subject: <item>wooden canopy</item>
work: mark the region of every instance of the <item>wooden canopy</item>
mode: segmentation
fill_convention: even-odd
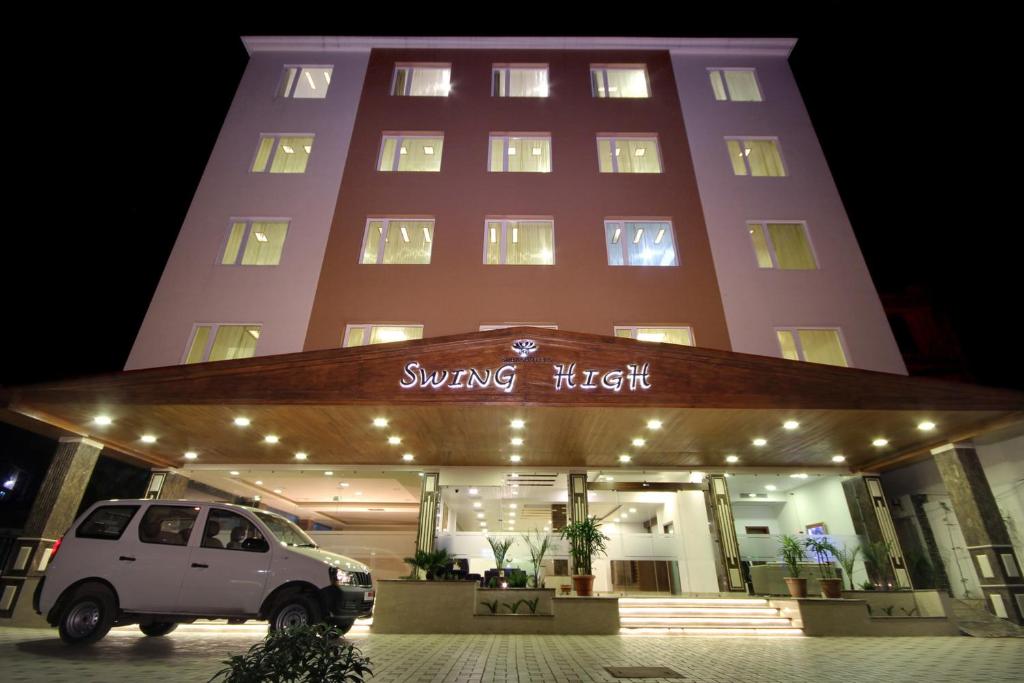
[[[507,465],[512,455],[520,455],[523,468],[558,467],[616,468],[625,454],[635,468],[715,468],[724,466],[726,454],[740,457],[736,467],[833,467],[832,455],[845,455],[844,469],[884,469],[913,460],[933,446],[1024,423],[1024,393],[722,351],[553,330],[522,327],[405,342],[132,371],[8,389],[0,393],[5,421],[55,435],[82,435],[151,465],[182,466],[185,451],[195,451],[206,465],[295,463],[295,452],[307,453],[309,463],[348,465],[398,465],[409,452],[416,466]],[[917,429],[923,420],[937,424],[931,432]],[[236,416],[252,420],[248,428],[234,425]],[[102,414],[113,422],[103,427],[93,420]],[[509,427],[513,418],[526,422],[521,430]],[[373,426],[373,418],[386,418],[387,428]],[[875,438],[889,439],[885,448],[871,445]],[[800,424],[795,430],[782,427],[789,419]],[[156,443],[143,443],[142,435],[156,436]],[[277,444],[266,443],[267,435],[280,437]],[[648,428],[650,420],[660,420],[661,428]],[[388,444],[389,435],[401,438],[400,444]]]

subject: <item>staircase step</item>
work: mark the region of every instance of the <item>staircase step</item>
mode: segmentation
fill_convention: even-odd
[[[684,626],[700,626],[729,628],[738,626],[763,628],[784,627],[792,627],[791,619],[782,617],[770,618],[684,617],[620,617],[620,623],[623,627],[642,626],[661,627]]]
[[[777,616],[779,612],[777,608],[758,608],[754,607],[746,608],[739,607],[733,608],[714,608],[705,606],[697,607],[626,607],[620,606],[619,611],[620,615],[640,616],[647,615],[707,616],[716,615],[722,616],[773,617]]]
[[[739,636],[748,637],[752,636],[759,637],[798,637],[803,636],[802,630],[797,628],[736,628],[678,627],[666,628],[636,627],[638,628],[620,628],[620,635],[631,636]]]
[[[751,607],[768,607],[768,600],[761,598],[738,599],[724,598],[680,598],[676,599],[668,598],[619,598],[619,606],[651,606],[680,607],[692,606]]]

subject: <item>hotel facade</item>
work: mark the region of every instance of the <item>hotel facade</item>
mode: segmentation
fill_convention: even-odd
[[[909,377],[787,62],[794,40],[774,39],[248,37],[249,62],[123,373],[7,390],[3,420],[62,440],[18,550],[6,563],[0,616],[14,616],[45,569],[49,549],[73,518],[100,450],[154,469],[146,497],[246,501],[286,513],[314,532],[320,543],[369,564],[378,580],[400,577],[414,549],[446,548],[476,574],[494,565],[486,537],[555,533],[568,521],[594,514],[603,520],[610,547],[595,565],[597,591],[625,597],[779,592],[778,535],[825,534],[840,546],[883,547],[887,566],[858,559],[851,578],[874,589],[938,588],[982,601],[995,616],[1022,623],[1024,592],[1018,560],[1024,550],[1024,394]],[[543,567],[548,587],[568,579],[567,555],[557,552]],[[530,560],[520,539],[511,559],[524,569]]]

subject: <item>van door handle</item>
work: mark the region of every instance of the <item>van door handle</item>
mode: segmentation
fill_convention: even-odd
[[[124,556],[120,556],[118,561],[125,561],[132,562],[136,561],[136,557]]]
[[[208,564],[192,563],[191,566],[193,568],[208,568]]]

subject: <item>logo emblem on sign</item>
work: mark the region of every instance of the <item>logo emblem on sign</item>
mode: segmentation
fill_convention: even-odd
[[[536,352],[538,348],[537,344],[534,340],[526,339],[521,339],[513,342],[511,348],[518,354],[520,358],[524,358]]]

